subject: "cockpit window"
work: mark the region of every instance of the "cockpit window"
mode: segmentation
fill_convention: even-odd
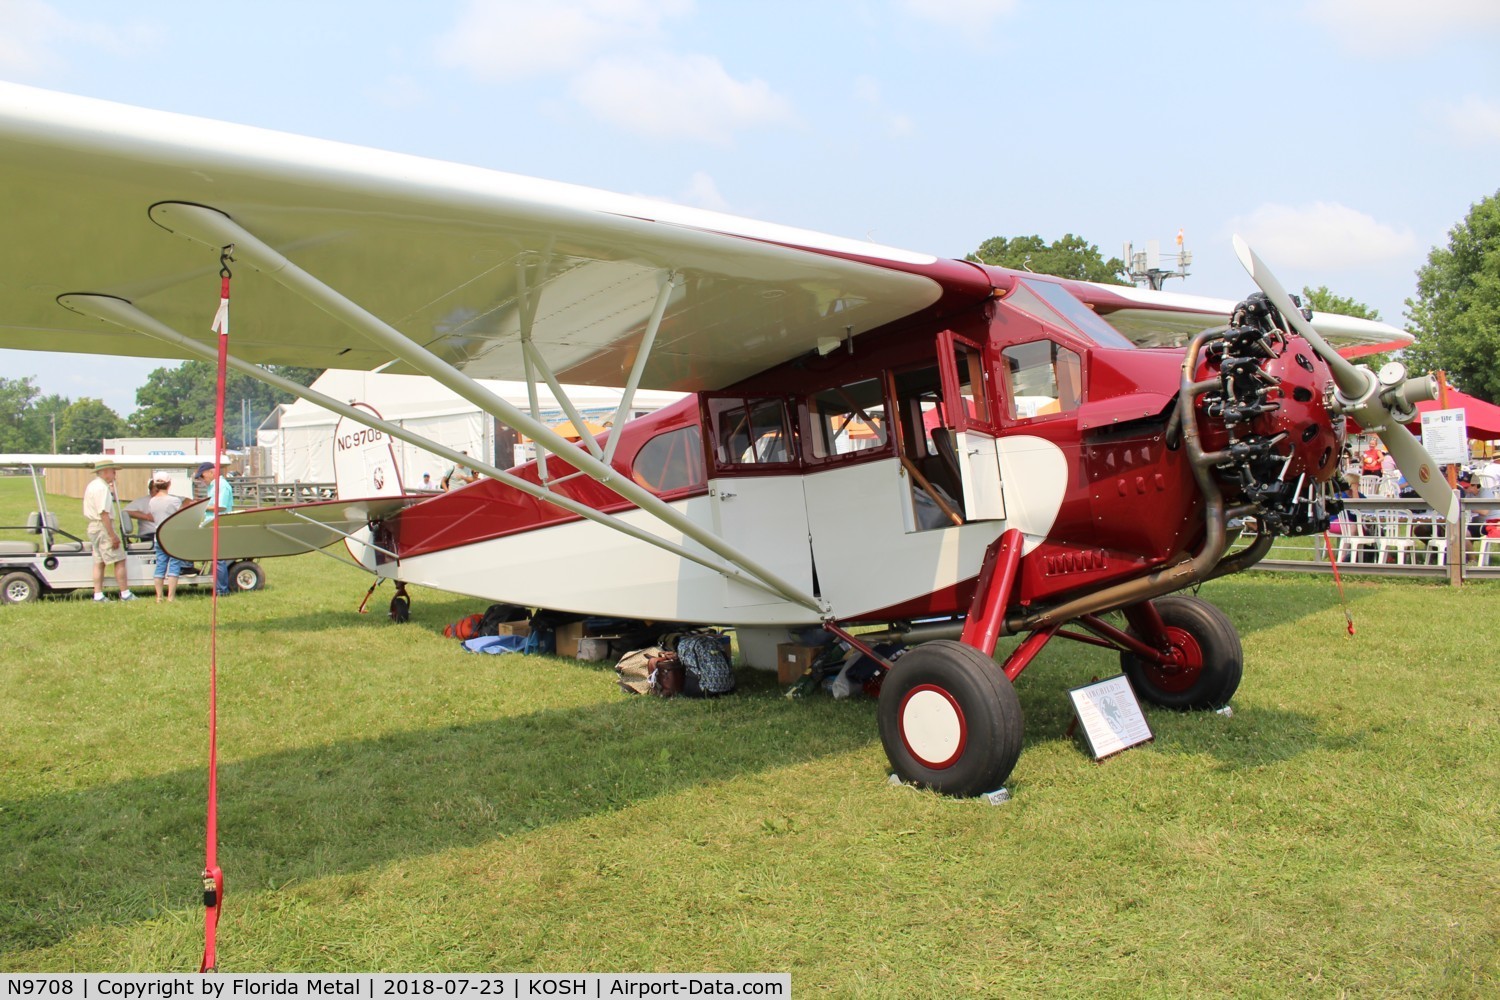
[[[1046,416],[1076,410],[1080,404],[1082,393],[1082,375],[1081,360],[1078,354],[1050,340],[1043,340],[1009,347],[1001,352],[1008,391],[1009,416],[1014,419]]]
[[[1060,285],[1049,281],[1018,281],[1015,289],[1003,300],[1008,304],[1016,307],[1042,321],[1066,329],[1085,339],[1104,347],[1115,348],[1129,348],[1135,345]]]

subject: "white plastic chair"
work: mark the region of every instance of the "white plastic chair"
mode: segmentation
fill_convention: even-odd
[[[1411,554],[1414,560],[1418,540],[1412,537],[1412,523],[1409,515],[1402,511],[1387,510],[1376,513],[1379,526],[1378,561],[1384,564],[1388,554],[1394,554],[1396,565],[1408,565],[1407,555]]]
[[[1374,551],[1379,542],[1373,520],[1357,511],[1343,510],[1338,517],[1340,528],[1335,561],[1342,563],[1358,562],[1361,551]]]
[[[1381,477],[1376,475],[1361,475],[1359,479],[1359,492],[1361,497],[1373,497],[1377,495],[1380,487]]]
[[[1432,534],[1424,540],[1426,546],[1425,561],[1428,565],[1444,566],[1447,562],[1447,552],[1448,540],[1446,536],[1447,524],[1445,520],[1435,514],[1423,520],[1429,520],[1432,525]]]

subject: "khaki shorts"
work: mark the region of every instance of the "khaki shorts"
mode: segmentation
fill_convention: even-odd
[[[117,545],[111,547],[108,535],[102,528],[91,528],[87,531],[91,549],[95,563],[101,563],[107,566],[121,561],[127,557],[123,546]]]

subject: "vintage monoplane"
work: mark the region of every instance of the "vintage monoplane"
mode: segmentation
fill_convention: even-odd
[[[901,777],[960,796],[999,787],[1019,758],[1023,718],[1012,681],[1053,637],[1115,648],[1139,695],[1156,704],[1197,710],[1223,706],[1241,681],[1242,649],[1233,623],[1209,602],[1177,591],[1255,564],[1276,537],[1326,528],[1347,417],[1381,436],[1418,492],[1445,513],[1455,498],[1404,423],[1434,387],[1392,363],[1377,374],[1344,358],[1410,340],[1387,324],[1301,311],[1247,246],[1237,251],[1262,292],[1237,303],[1034,275],[464,166],[12,86],[0,86],[0,173],[8,237],[0,245],[0,347],[213,359],[210,323],[224,276],[233,273],[232,366],[372,429],[339,434],[340,499],[324,504],[248,512],[220,519],[228,557],[300,552],[341,540],[378,576],[514,603],[605,615],[734,625],[747,662],[765,667],[788,627],[819,626],[864,647],[875,623],[918,643],[884,677],[878,713],[884,749]],[[511,470],[425,440],[359,406],[321,396],[256,367],[264,362],[426,374],[538,444],[543,460]],[[574,444],[476,383],[491,376],[560,383],[623,385],[622,415],[639,387],[692,392],[682,403]],[[386,438],[405,440],[483,473],[480,483],[437,496],[403,496]],[[993,654],[1005,635],[1024,637],[1001,665]]]

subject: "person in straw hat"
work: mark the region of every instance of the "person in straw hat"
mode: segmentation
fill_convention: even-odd
[[[93,561],[94,602],[104,602],[110,600],[104,592],[105,567],[112,566],[121,601],[133,600],[135,596],[128,587],[128,565],[115,514],[114,487],[118,466],[106,458],[95,465],[96,476],[85,490],[82,504]]]

